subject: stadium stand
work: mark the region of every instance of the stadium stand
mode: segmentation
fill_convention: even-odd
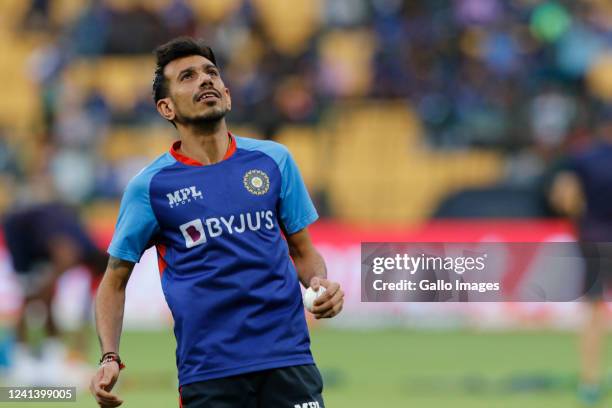
[[[82,163],[93,168],[90,193],[76,196],[90,207],[115,206],[124,185],[140,164],[167,149],[174,130],[156,115],[150,96],[153,61],[148,39],[137,40],[155,29],[160,40],[182,33],[204,37],[217,52],[224,75],[235,101],[230,123],[236,134],[276,139],[290,147],[314,196],[329,203],[323,215],[353,222],[387,221],[413,223],[428,219],[445,198],[467,190],[485,191],[503,184],[534,192],[545,168],[564,152],[588,142],[597,107],[612,100],[609,30],[610,9],[606,2],[586,1],[548,5],[531,1],[493,2],[497,7],[481,8],[457,1],[407,2],[351,1],[310,1],[242,0],[201,2],[193,0],[119,1],[4,1],[0,3],[0,45],[5,63],[0,66],[0,75],[6,78],[0,118],[8,148],[17,151],[22,170],[20,177],[7,173],[2,187],[12,198],[38,165],[34,159],[47,155],[48,166],[62,169],[63,151],[79,151]],[[133,22],[141,30],[126,37]]]

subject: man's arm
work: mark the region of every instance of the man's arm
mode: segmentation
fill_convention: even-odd
[[[313,245],[308,232],[305,228],[293,234],[287,235],[287,240],[289,248],[289,253],[293,260],[300,280],[304,287],[310,287],[316,291],[322,286],[326,288],[326,292],[315,300],[312,312],[317,319],[322,318],[330,318],[338,314],[342,310],[344,294],[338,283],[327,280],[327,271],[325,263],[322,257]]]
[[[96,318],[96,326],[102,353],[112,352],[119,353],[119,344],[122,327],[125,301],[125,289],[134,266],[134,263],[116,258],[111,256],[109,260],[107,268],[98,290],[96,298],[95,312]]]
[[[311,285],[311,281],[314,277],[327,278],[327,271],[325,263],[322,257],[314,247],[312,243],[307,229],[305,228],[295,233],[287,236],[287,240],[290,255],[293,260],[300,280],[303,286],[307,288]]]
[[[549,199],[551,204],[554,209],[563,215],[573,218],[577,218],[583,213],[585,206],[585,200],[580,180],[574,172],[567,171],[563,171],[556,176],[552,184],[549,194]]]
[[[125,289],[135,263],[122,260],[111,256],[105,273],[97,293],[95,309],[97,331],[101,347],[102,353],[114,352],[118,354],[120,337],[122,328],[125,299]],[[115,407],[121,405],[123,401],[115,395],[110,393],[119,375],[119,365],[115,361],[102,364],[91,382],[90,389],[101,407]]]

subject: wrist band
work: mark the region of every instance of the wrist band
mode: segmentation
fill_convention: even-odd
[[[99,362],[100,366],[108,362],[117,362],[118,365],[120,370],[123,370],[125,367],[118,354],[114,352],[108,352],[103,354]]]

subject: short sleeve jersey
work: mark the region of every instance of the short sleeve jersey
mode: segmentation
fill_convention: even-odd
[[[177,344],[176,354],[180,385],[249,372],[281,367],[313,363],[297,274],[288,252],[288,247],[282,233],[294,234],[315,221],[318,217],[296,165],[287,149],[281,144],[230,135],[230,147],[223,161],[205,166],[180,154],[177,145],[154,161],[131,180],[124,194],[114,235],[108,251],[110,255],[127,261],[138,262],[143,252],[152,245],[156,245],[163,292],[174,319]]]

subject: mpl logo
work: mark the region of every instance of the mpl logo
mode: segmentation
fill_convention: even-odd
[[[320,403],[319,405],[318,401],[310,401],[312,402],[307,402],[300,404],[296,404],[295,403],[294,408],[320,408]]]
[[[169,201],[168,201],[170,208],[190,202],[197,199],[203,199],[202,191],[197,190],[196,186],[191,186],[187,188],[182,188],[166,195]]]

